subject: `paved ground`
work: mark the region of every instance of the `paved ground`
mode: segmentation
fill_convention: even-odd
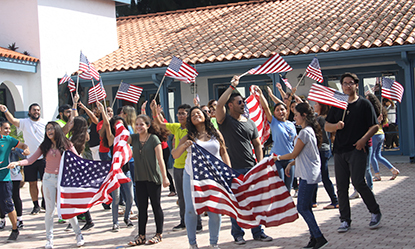
[[[339,234],[335,231],[339,225],[338,210],[322,210],[323,206],[329,204],[329,199],[322,185],[319,186],[318,197],[319,206],[313,210],[322,231],[329,242],[329,248],[415,248],[415,216],[414,211],[415,201],[411,186],[415,186],[415,164],[408,164],[408,157],[390,157],[391,162],[402,172],[394,182],[389,180],[391,174],[385,167],[381,165],[382,182],[374,182],[374,191],[381,208],[383,215],[381,226],[378,230],[370,230],[368,226],[371,216],[360,198],[351,200],[353,220],[351,230],[344,234]],[[249,231],[245,236],[247,243],[242,246],[235,245],[230,234],[230,222],[229,217],[223,217],[219,242],[221,249],[238,248],[300,248],[307,244],[309,235],[306,224],[301,217],[293,223],[287,224],[277,227],[265,228],[266,233],[275,239],[271,242],[261,242],[253,241]],[[137,234],[137,229],[127,229],[120,217],[121,230],[117,233],[111,232],[111,212],[104,211],[100,205],[92,209],[92,216],[96,225],[94,229],[83,234],[86,241],[84,248],[121,248],[128,247],[127,242]],[[32,207],[27,184],[21,189],[24,208],[23,212],[25,228],[21,230],[18,241],[14,243],[5,243],[10,231],[10,221],[7,219],[7,225],[4,231],[0,231],[0,248],[44,248],[45,241],[44,214],[29,215]],[[150,248],[165,249],[188,248],[186,231],[173,232],[172,227],[178,224],[178,208],[175,197],[167,197],[168,192],[166,188],[162,194],[162,204],[165,216],[164,231],[164,240],[156,245],[144,246]],[[64,231],[67,225],[55,223],[55,248],[76,248],[75,237],[74,233]],[[198,243],[200,248],[208,248],[208,238],[207,217],[203,217],[204,231],[197,235]],[[147,228],[147,237],[152,236],[155,232],[154,220],[150,209],[150,217]],[[333,182],[334,182],[333,166],[329,165]]]

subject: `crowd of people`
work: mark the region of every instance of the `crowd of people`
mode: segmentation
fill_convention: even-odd
[[[131,181],[123,184],[111,193],[112,205],[103,204],[104,209],[112,209],[112,232],[118,232],[120,228],[118,221],[120,203],[125,204],[124,222],[128,228],[133,228],[133,202],[138,210],[138,234],[127,245],[157,244],[163,240],[164,215],[161,203],[161,188],[169,187],[169,197],[177,196],[179,209],[178,224],[173,227],[173,231],[186,230],[190,249],[198,248],[196,234],[203,229],[200,215],[196,213],[192,200],[191,180],[193,176],[191,154],[193,142],[198,144],[241,174],[245,174],[264,157],[263,149],[255,122],[244,116],[245,104],[244,99],[236,89],[239,83],[239,76],[234,76],[230,85],[217,101],[213,99],[201,107],[196,100],[194,108],[187,104],[181,104],[177,110],[177,123],[168,123],[160,106],[153,99],[150,104],[152,118],[145,114],[147,101],[143,104],[140,115],[132,106],[123,106],[114,114],[112,109],[97,102],[96,107],[91,110],[79,101],[79,96],[75,94],[72,105],[66,104],[60,107],[57,121],[46,121],[40,117],[40,106],[35,103],[29,106],[28,118],[17,119],[10,113],[5,105],[0,105],[0,110],[7,118],[0,120],[0,220],[0,229],[4,229],[6,213],[13,225],[9,240],[16,240],[23,225],[22,206],[19,191],[24,171],[24,181],[29,182],[29,190],[33,205],[31,214],[35,215],[45,209],[46,248],[53,248],[53,221],[56,205],[60,159],[65,151],[69,150],[77,155],[95,160],[110,161],[113,156],[113,147],[116,124],[122,124],[130,133],[128,140],[133,152],[133,158],[121,168]],[[318,103],[313,106],[295,94],[295,87],[290,94],[283,91],[281,85],[277,84],[281,100],[268,88],[268,95],[275,104],[272,112],[260,87],[254,87],[267,120],[270,124],[272,144],[271,153],[279,176],[289,192],[294,187],[297,198],[297,210],[309,227],[310,240],[304,248],[322,248],[328,244],[314,216],[312,208],[317,206],[317,195],[318,183],[322,182],[332,202],[323,209],[339,209],[341,223],[337,231],[343,233],[348,231],[352,222],[349,198],[350,179],[356,191],[363,199],[371,215],[369,229],[378,228],[382,216],[379,205],[372,191],[371,176],[367,179],[371,161],[375,174],[373,180],[380,181],[378,161],[391,170],[393,181],[400,172],[380,154],[385,135],[382,129],[388,122],[388,112],[375,95],[370,94],[365,98],[358,95],[359,78],[353,73],[345,73],[340,80],[343,92],[348,95],[348,108],[344,110]],[[82,232],[94,228],[93,220],[89,212],[70,219],[67,229],[74,229],[77,247],[85,244]],[[219,234],[221,226],[221,214],[207,212],[210,248],[219,248]],[[246,243],[244,230],[240,227],[235,219],[231,217],[231,233],[236,244],[241,245]],[[148,199],[152,207],[157,233],[149,239],[145,236],[148,217]],[[261,225],[251,229],[253,240],[269,242],[274,239],[267,235]],[[334,154],[337,195],[329,175],[328,160]],[[23,132],[24,143],[10,136],[10,124]],[[170,153],[174,160],[172,178],[167,167]],[[81,229],[78,219],[86,220],[85,225]],[[171,136],[173,141],[171,149],[167,142]],[[42,190],[38,189],[38,179],[42,181]],[[84,110],[85,116],[79,116],[78,110]],[[39,206],[39,191],[43,198]],[[59,217],[59,223],[67,222]]]

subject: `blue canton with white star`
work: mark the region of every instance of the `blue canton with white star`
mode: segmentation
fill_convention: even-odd
[[[81,158],[75,155],[74,153],[67,151],[64,160],[61,183],[62,187],[89,188],[99,188],[111,169],[111,161],[94,161]]]

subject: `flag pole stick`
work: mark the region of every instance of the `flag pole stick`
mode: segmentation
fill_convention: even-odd
[[[115,97],[112,103],[111,108],[112,110],[113,108],[113,106],[115,102],[116,98]],[[121,80],[119,87],[117,91],[118,94],[118,92],[120,87],[123,82],[123,80]]]
[[[343,114],[342,121],[343,123],[344,121],[344,120],[346,112],[347,109],[345,109]]]
[[[298,82],[296,86],[297,89],[299,85],[305,76],[306,74],[306,70],[305,72],[302,76],[300,80]]]
[[[154,99],[155,101],[159,92],[163,82],[164,82],[165,76],[166,75],[164,75],[158,88],[156,93],[154,97]]]
[[[77,78],[76,89],[75,93],[76,92],[78,91],[79,79],[79,73],[77,73]]]
[[[195,76],[194,83],[194,94],[193,99],[197,98],[196,97],[197,91],[196,78]],[[194,67],[196,71],[196,64],[194,64]],[[200,106],[200,103],[199,104]]]

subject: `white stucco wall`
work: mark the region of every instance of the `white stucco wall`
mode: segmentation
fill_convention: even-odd
[[[0,16],[0,46],[5,47],[14,42],[19,47],[18,52],[28,51],[31,55],[40,59],[40,63],[37,67],[38,72],[24,77],[19,77],[20,72],[10,74],[16,78],[7,79],[22,89],[23,108],[16,111],[26,111],[30,103],[37,102],[41,105],[44,119],[52,120],[57,114],[58,104],[57,79],[61,77],[66,73],[70,74],[78,69],[80,51],[82,50],[91,62],[102,57],[118,48],[116,28],[115,2],[110,0],[15,0],[11,1],[5,0],[0,0],[2,12]]]

